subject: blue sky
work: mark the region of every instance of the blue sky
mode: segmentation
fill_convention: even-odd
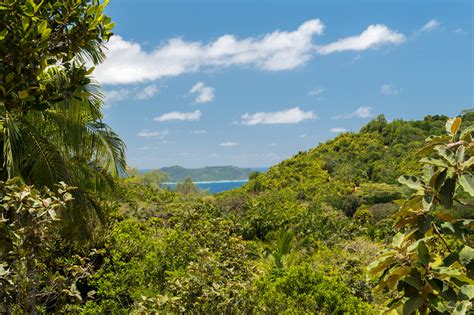
[[[128,165],[140,168],[157,168],[172,165],[195,167],[210,165],[234,165],[247,167],[270,166],[302,150],[307,150],[345,130],[357,131],[375,115],[383,113],[387,118],[421,119],[424,115],[441,113],[454,116],[464,109],[473,107],[473,6],[471,1],[330,1],[174,1],[112,0],[107,10],[116,24],[115,35],[108,44],[108,60],[94,72],[106,93],[105,119],[127,143]]]

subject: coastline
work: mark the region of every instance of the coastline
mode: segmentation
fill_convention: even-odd
[[[212,181],[193,181],[194,184],[209,184],[228,183],[235,183],[248,182],[248,179],[245,179],[241,180],[230,180]],[[164,185],[175,185],[183,182],[165,182],[161,184]]]

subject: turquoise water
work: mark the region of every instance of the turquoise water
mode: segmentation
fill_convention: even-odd
[[[234,189],[240,187],[245,184],[248,180],[237,180],[235,181],[227,181],[205,182],[195,182],[196,185],[199,189],[204,190],[208,190],[209,193],[214,194],[224,191]],[[177,183],[166,183],[162,185],[164,186],[168,186],[173,190]]]

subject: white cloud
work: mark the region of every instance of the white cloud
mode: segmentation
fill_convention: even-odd
[[[352,65],[353,64],[360,60],[361,59],[361,55],[359,54],[355,56],[354,56],[351,61]]]
[[[459,27],[455,29],[454,28],[454,33],[457,34],[464,35],[469,33],[467,32],[463,29],[464,28]]]
[[[240,38],[230,34],[224,35],[208,43],[204,43],[197,41],[186,41],[181,38],[172,38],[151,51],[145,51],[139,43],[128,41],[117,35],[113,36],[107,44],[107,60],[96,69],[95,74],[98,80],[104,84],[123,84],[149,81],[196,71],[202,69],[245,65],[268,71],[279,71],[293,69],[304,64],[310,60],[315,53],[328,54],[334,52],[348,50],[363,50],[379,46],[383,44],[399,44],[405,40],[405,36],[382,25],[371,25],[360,35],[346,38],[327,45],[316,46],[313,42],[314,37],[323,33],[325,27],[319,19],[305,21],[295,31],[284,31],[278,30],[255,37]]]
[[[195,102],[198,103],[206,103],[211,102],[214,98],[215,97],[214,92],[215,89],[213,87],[209,87],[204,84],[204,82],[200,81],[199,81],[191,88],[189,92],[190,94],[194,94],[196,95]]]
[[[239,144],[240,143],[229,141],[228,142],[224,142],[219,144],[221,146],[227,146],[225,147],[234,146],[238,146]]]
[[[384,25],[377,24],[375,25],[369,25],[368,28],[359,35],[349,37],[341,39],[327,45],[317,46],[316,48],[320,54],[328,54],[336,52],[340,52],[349,50],[356,51],[360,51],[372,48],[377,48],[386,44],[402,44],[406,39],[405,35],[397,31],[393,31]]]
[[[310,96],[320,96],[325,90],[324,88],[318,87],[319,88],[315,88],[309,91],[308,94]]]
[[[360,107],[352,114],[354,117],[363,118],[367,118],[372,116],[371,111],[371,107],[370,107],[362,106],[364,107]]]
[[[246,113],[241,116],[242,120],[242,124],[246,125],[269,124],[285,124],[298,123],[308,119],[314,119],[318,117],[312,112],[308,111],[306,112],[297,107],[291,109],[274,112],[260,112],[252,114]]]
[[[193,134],[207,134],[207,131],[205,130],[194,130],[190,132]]]
[[[380,93],[384,95],[395,95],[399,94],[400,91],[394,85],[390,84],[383,84],[380,89]]]
[[[160,91],[156,85],[149,85],[144,88],[143,89],[136,92],[135,97],[140,100],[150,99],[151,98]]]
[[[126,100],[133,99],[140,100],[144,100],[148,99],[152,97],[160,91],[156,85],[152,84],[153,85],[148,85],[142,88],[126,88],[107,90],[105,92],[105,103],[109,105],[112,103],[120,102]]]
[[[193,112],[170,112],[154,118],[153,120],[158,122],[162,122],[175,120],[184,121],[199,121],[202,115],[201,111],[197,110]]]
[[[145,52],[139,44],[127,41],[118,36],[113,36],[107,45],[108,49],[106,62],[97,68],[96,75],[100,82],[110,84],[131,83],[157,79],[168,76],[173,76],[198,70],[203,67],[225,67],[235,65],[251,65],[261,69],[273,71],[292,69],[306,62],[311,58],[312,42],[313,36],[321,34],[325,28],[320,20],[309,20],[301,25],[297,30],[291,32],[285,31],[276,31],[257,37],[251,37],[240,39],[233,35],[224,35],[207,44],[200,42],[188,42],[180,38],[173,38],[151,52]]]
[[[347,129],[343,128],[332,128],[329,130],[333,133],[342,133],[347,132]]]
[[[137,136],[142,137],[157,137],[161,139],[163,139],[169,133],[168,130],[160,131],[151,131],[147,129],[144,129],[137,133]]]
[[[105,103],[109,104],[112,103],[122,101],[128,98],[130,93],[130,90],[128,89],[117,89],[113,90],[105,91]]]
[[[429,21],[420,28],[419,32],[428,32],[432,31],[436,29],[440,26],[440,24],[436,19],[432,19]]]
[[[342,119],[361,118],[367,118],[372,116],[371,110],[372,108],[371,107],[363,106],[361,107],[360,107],[355,111],[351,113],[347,113],[342,115],[339,115],[332,118],[334,119]]]

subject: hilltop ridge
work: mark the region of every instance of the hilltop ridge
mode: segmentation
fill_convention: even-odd
[[[257,170],[261,171],[261,170],[265,168],[242,168],[230,165],[226,166],[210,166],[199,168],[187,168],[177,165],[173,165],[175,166],[165,167],[159,170],[169,175],[171,182],[179,182],[184,180],[185,178],[190,177],[194,181],[215,181],[238,180],[246,180],[251,173]]]

